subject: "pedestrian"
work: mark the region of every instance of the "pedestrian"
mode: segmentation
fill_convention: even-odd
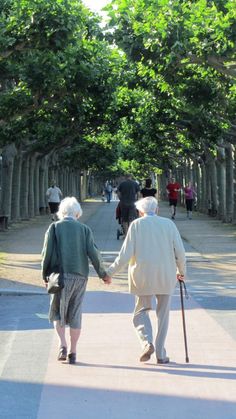
[[[146,179],[145,182],[145,187],[141,189],[141,191],[140,192],[143,198],[149,196],[151,196],[156,197],[157,191],[157,189],[152,187],[152,180],[150,179]]]
[[[60,258],[60,266],[63,274],[64,282],[64,287],[59,294],[53,294],[51,298],[49,312],[49,320],[54,323],[55,329],[58,335],[60,344],[58,358],[59,362],[67,359],[67,343],[65,333],[65,326],[69,324],[70,332],[70,348],[68,356],[68,362],[73,365],[76,361],[76,350],[77,344],[81,331],[82,305],[88,279],[89,267],[89,258],[98,275],[107,285],[110,281],[106,274],[100,254],[96,247],[91,229],[77,220],[82,214],[81,206],[75,197],[67,197],[61,201],[59,208],[58,215],[59,221],[51,224],[46,232],[42,254],[42,276],[47,288],[47,279],[50,273],[54,272],[55,267],[58,263],[55,250],[55,235],[56,233],[57,253]]]
[[[59,187],[56,186],[56,184],[55,180],[53,180],[51,186],[52,187],[49,187],[46,193],[46,197],[47,197],[51,215],[52,215],[52,220],[56,221],[56,214],[58,211],[59,205],[62,197],[62,193]]]
[[[108,203],[112,202],[111,201],[112,193],[112,189],[113,189],[111,184],[108,180],[105,184],[105,191],[107,202]]]
[[[105,189],[106,188],[102,187],[101,192],[101,198],[103,202],[104,202],[106,198],[105,197]]]
[[[196,192],[190,181],[185,187],[184,189],[185,197],[186,209],[187,213],[187,217],[188,219],[192,219],[192,215],[193,203],[196,196]]]
[[[113,201],[117,201],[118,200],[117,191],[117,184],[114,184],[112,190],[112,199]]]
[[[122,247],[114,262],[107,270],[107,276],[112,276],[129,264],[128,269],[129,292],[135,295],[135,307],[133,315],[133,323],[142,347],[142,352],[140,358],[141,362],[148,361],[155,351],[158,364],[164,364],[169,362],[169,358],[166,353],[165,343],[168,327],[171,298],[175,288],[177,279],[183,281],[186,269],[185,253],[182,241],[176,225],[166,218],[161,217],[157,215],[158,201],[153,197],[147,197],[138,201],[136,204],[140,217],[132,222]],[[157,319],[157,334],[154,345],[152,327],[149,316],[153,295],[157,303],[156,311]]]
[[[176,210],[178,198],[178,192],[180,191],[181,187],[179,183],[175,181],[175,178],[171,178],[170,182],[167,184],[166,189],[168,195],[169,203],[171,210],[171,217],[174,221],[176,214]]]
[[[122,224],[125,236],[127,233],[129,225],[137,216],[137,211],[135,206],[135,202],[137,199],[140,188],[137,182],[132,179],[132,175],[128,174],[127,173],[125,181],[121,182],[117,189],[117,193],[120,200],[120,207]]]

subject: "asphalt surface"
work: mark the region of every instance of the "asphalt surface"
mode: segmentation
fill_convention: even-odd
[[[99,417],[107,419],[146,419],[163,418],[200,419],[236,418],[236,330],[235,321],[236,303],[235,265],[236,249],[235,228],[195,212],[192,220],[187,220],[184,209],[178,208],[176,222],[184,241],[188,263],[188,276],[186,280],[189,298],[184,300],[188,341],[189,363],[185,363],[185,354],[178,286],[173,297],[169,330],[166,347],[171,360],[170,364],[163,366],[156,365],[154,356],[146,363],[139,363],[140,347],[132,325],[133,296],[128,294],[126,270],[115,277],[110,287],[104,286],[91,269],[89,282],[84,304],[83,329],[78,346],[78,363],[74,366],[56,361],[58,344],[56,337],[47,319],[49,298],[40,280],[40,252],[43,241],[43,236],[50,221],[47,217],[42,217],[29,225],[13,228],[0,240],[0,244],[12,259],[3,263],[5,272],[8,264],[10,273],[0,280],[0,418],[54,419],[67,418],[91,419]],[[122,236],[118,241],[116,235],[118,225],[114,215],[117,202],[105,203],[96,201],[84,203],[84,220],[92,229],[107,266],[114,258],[122,243]],[[160,215],[169,217],[169,209],[166,203],[160,203]],[[150,313],[152,321],[155,326],[154,313]],[[27,236],[27,246],[22,246]]]

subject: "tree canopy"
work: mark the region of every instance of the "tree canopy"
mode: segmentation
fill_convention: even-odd
[[[101,25],[100,18],[91,12],[79,0],[0,0],[0,146],[11,143],[24,150],[45,154],[55,151],[63,163],[75,167],[109,171],[114,174],[118,171],[130,170],[135,173],[147,172],[178,163],[184,157],[194,155],[202,156],[207,148],[213,148],[223,137],[234,143],[235,133],[236,89],[235,85],[236,69],[235,45],[236,37],[236,0],[194,0],[114,0],[105,8],[108,14],[108,23],[105,29]]]
[[[197,1],[139,0],[135,1],[125,0],[114,0],[106,8],[110,16],[108,38],[124,51],[133,72],[132,85],[130,85],[130,97],[136,97],[136,106],[132,107],[129,118],[129,135],[133,136],[133,142],[137,151],[137,159],[142,163],[155,160],[161,165],[193,153],[203,153],[205,148],[213,146],[224,137],[232,139],[235,135],[235,43],[236,5],[235,1],[211,1],[201,0]],[[140,89],[144,91],[139,96]]]

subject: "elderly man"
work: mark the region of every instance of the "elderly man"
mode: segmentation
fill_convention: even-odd
[[[136,300],[133,318],[133,323],[143,348],[140,360],[142,362],[148,361],[153,353],[156,352],[157,364],[164,364],[168,363],[169,359],[166,354],[165,345],[165,341],[168,329],[169,317],[171,298],[175,288],[177,279],[183,281],[186,269],[185,253],[182,241],[179,233],[174,223],[166,218],[157,216],[158,202],[154,197],[147,197],[136,202],[136,208],[138,209],[140,217],[132,222],[130,226],[125,240],[119,254],[112,265],[107,269],[107,275],[112,276],[122,269],[125,265],[129,264],[128,270],[129,288],[130,292],[135,295]],[[153,342],[152,327],[149,316],[153,296],[155,296],[157,303],[156,313],[158,322],[158,330],[154,347]]]

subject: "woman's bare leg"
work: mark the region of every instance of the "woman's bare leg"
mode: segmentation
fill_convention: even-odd
[[[76,351],[77,343],[81,333],[81,329],[74,328],[70,328],[70,353],[76,353]]]
[[[59,339],[60,347],[67,347],[67,344],[65,336],[65,326],[61,327],[59,321],[54,321],[54,327],[57,333]]]

